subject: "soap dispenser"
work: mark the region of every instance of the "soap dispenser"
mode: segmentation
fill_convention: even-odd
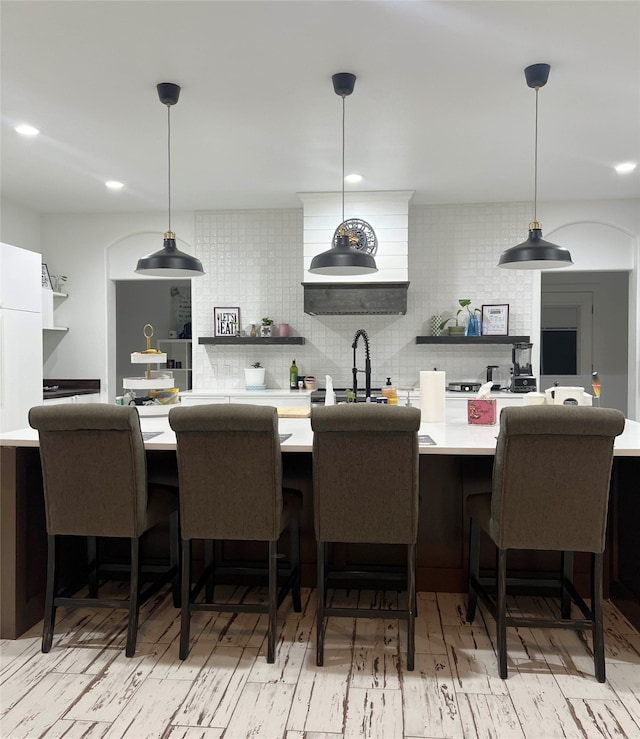
[[[397,388],[392,384],[390,377],[387,377],[385,386],[382,390],[382,396],[387,398],[387,403],[391,405],[398,405]]]

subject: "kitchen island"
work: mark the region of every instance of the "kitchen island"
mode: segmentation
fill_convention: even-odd
[[[466,590],[467,533],[468,524],[463,505],[466,495],[489,489],[498,426],[470,426],[466,420],[466,403],[448,406],[446,423],[422,423],[420,429],[420,506],[417,578],[418,590],[462,592]],[[15,638],[42,617],[46,555],[46,537],[37,431],[30,429],[0,434],[1,468],[2,563],[1,618],[2,638]],[[606,563],[606,586],[612,599],[636,626],[640,626],[640,550],[636,544],[635,523],[640,517],[640,422],[627,421],[624,433],[616,439]],[[283,469],[287,485],[303,490],[302,533],[302,576],[305,586],[315,585],[315,550],[311,472],[312,433],[309,419],[281,418],[278,426],[282,435]],[[170,474],[175,467],[175,437],[165,416],[140,418],[148,454],[149,476]],[[377,565],[392,566],[404,563],[402,548],[361,545],[335,545],[333,556],[346,567]],[[516,571],[546,571],[555,566],[559,558],[551,552],[515,552],[509,564]],[[584,593],[588,586],[588,555],[577,555],[576,560],[576,584]],[[493,553],[489,546],[483,553],[483,565],[492,567]]]

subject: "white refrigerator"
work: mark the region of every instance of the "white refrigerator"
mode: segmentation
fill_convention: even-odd
[[[42,311],[41,254],[6,244],[0,242],[0,432],[28,427],[28,410],[33,406],[42,404],[43,394]]]

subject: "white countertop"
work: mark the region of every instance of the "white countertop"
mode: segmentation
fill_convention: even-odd
[[[494,455],[499,425],[489,426],[468,425],[466,418],[466,407],[457,409],[447,409],[447,420],[443,423],[421,423],[419,434],[429,436],[437,443],[433,446],[420,445],[420,454]],[[280,434],[291,434],[291,437],[282,442],[282,451],[287,452],[311,452],[313,436],[309,419],[283,418],[278,420]],[[145,449],[150,450],[168,450],[175,449],[175,436],[168,423],[168,418],[164,416],[140,418],[143,432],[160,432],[158,436],[145,441]],[[623,434],[615,439],[614,456],[640,456],[640,422],[627,420]],[[34,429],[27,428],[0,434],[0,446],[15,447],[38,447],[38,435]]]

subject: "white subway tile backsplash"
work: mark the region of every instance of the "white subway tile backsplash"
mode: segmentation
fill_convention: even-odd
[[[420,370],[436,367],[446,371],[448,380],[483,380],[486,364],[509,365],[512,351],[508,345],[480,347],[416,345],[415,336],[428,333],[430,317],[446,310],[456,312],[458,298],[471,298],[473,306],[492,303],[510,304],[510,334],[530,334],[532,324],[534,272],[499,270],[496,265],[501,251],[525,239],[532,210],[529,203],[420,206],[409,206],[408,249],[408,308],[406,316],[309,316],[303,312],[303,281],[312,282],[303,265],[303,209],[223,211],[198,211],[195,216],[196,254],[203,264],[206,275],[192,282],[192,313],[194,337],[194,389],[242,387],[244,366],[259,360],[267,369],[267,381],[271,387],[287,387],[290,362],[294,356],[302,374],[315,374],[323,386],[326,373],[333,376],[335,385],[350,385],[353,355],[351,344],[356,329],[364,328],[370,333],[373,386],[380,386],[388,375],[399,386],[417,385]],[[197,345],[198,336],[213,336],[213,308],[217,306],[239,306],[241,328],[248,330],[250,321],[269,316],[277,323],[289,322],[291,334],[306,336],[306,344],[281,346]],[[357,363],[360,368],[365,363],[359,347]]]

